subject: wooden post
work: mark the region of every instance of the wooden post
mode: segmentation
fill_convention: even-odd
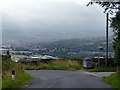
[[[13,68],[12,73],[12,80],[15,80],[15,70]]]
[[[106,55],[105,62],[105,66],[107,66],[108,56],[108,25],[109,13],[107,13],[106,16]]]

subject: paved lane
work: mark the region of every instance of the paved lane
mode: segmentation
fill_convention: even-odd
[[[111,86],[101,81],[100,78],[96,77],[86,73],[87,72],[80,70],[82,71],[75,71],[77,72],[70,71],[54,70],[27,70],[29,71],[25,71],[27,72],[35,78],[32,82],[27,85],[26,85],[23,87],[30,88],[111,88]]]

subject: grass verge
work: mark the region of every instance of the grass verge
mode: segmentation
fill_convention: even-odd
[[[0,90],[2,89],[2,75],[0,71]]]
[[[2,56],[0,56],[0,90],[1,90],[2,86]]]
[[[24,72],[22,73],[21,73],[15,76],[15,80],[14,81],[10,78],[12,77],[5,77],[2,82],[2,87],[3,89],[12,88],[10,89],[15,88],[21,88],[22,86],[23,85],[28,83],[33,79],[30,75],[25,72]]]
[[[102,78],[103,81],[111,85],[113,89],[114,88],[118,88],[118,90],[120,90],[120,85],[119,87],[120,81],[120,73],[118,74],[112,74],[111,76],[105,77]]]
[[[23,85],[31,81],[32,79],[32,78],[28,73],[24,72],[24,69],[22,64],[21,63],[17,63],[11,60],[11,56],[9,55],[3,55],[2,58],[2,89],[3,89],[7,90],[6,89],[10,90],[11,89],[12,90],[14,88],[21,88],[22,86]],[[15,79],[14,82],[11,78],[11,74],[13,73],[11,73],[14,68],[16,75],[15,74]]]
[[[116,71],[116,67],[96,67],[98,68],[89,69],[86,71],[93,72],[115,72]]]

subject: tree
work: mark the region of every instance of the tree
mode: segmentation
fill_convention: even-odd
[[[6,52],[6,55],[10,55],[10,53],[8,49]]]
[[[120,60],[120,12],[119,10],[116,14],[116,16],[112,18],[111,26],[113,29],[114,35],[114,39],[113,46],[115,55],[114,56],[114,61],[117,65],[118,67],[117,68],[117,72],[119,72]]]
[[[87,6],[91,5],[95,3],[99,5],[105,9],[104,13],[105,12],[109,12],[111,14],[115,13],[116,14],[115,17],[111,18],[111,26],[109,27],[113,28],[114,37],[113,40],[114,40],[113,45],[115,55],[114,56],[114,61],[117,65],[119,68],[120,64],[120,1],[118,2],[89,2]],[[118,72],[118,69],[117,70]]]
[[[120,1],[118,2],[102,2],[103,1],[101,0],[101,2],[99,2],[92,1],[87,4],[87,6],[92,5],[95,3],[99,5],[105,9],[105,13],[107,11],[111,11],[112,14],[113,12],[113,10],[120,10]]]

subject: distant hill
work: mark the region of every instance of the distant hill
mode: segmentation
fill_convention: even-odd
[[[12,45],[14,50],[25,51],[23,50],[27,51],[31,51],[34,54],[49,55],[62,58],[75,57],[80,57],[78,58],[89,56],[93,56],[97,55],[97,52],[102,52],[102,54],[104,54],[106,49],[105,50],[106,46],[106,42],[104,37],[96,37],[98,38],[93,37],[95,38],[90,38],[78,39],[74,39],[76,38],[72,39],[61,40],[50,42],[42,42],[36,41],[32,42],[34,41],[26,42],[20,42],[15,45],[15,44]],[[109,52],[113,52],[112,43],[112,37],[110,37],[109,40]],[[104,49],[100,51],[98,48],[100,46],[104,47],[102,48]]]
[[[89,39],[75,39],[63,40],[52,42],[47,43],[43,43],[43,45],[42,46],[46,48],[53,49],[56,47],[59,48],[64,48],[74,50],[74,51],[77,50],[92,51],[98,51],[98,47],[97,49],[98,46],[103,46],[104,50],[106,46],[106,42],[104,38],[91,38]],[[109,51],[113,51],[112,44],[112,40],[110,37],[109,42]]]
[[[36,52],[40,54],[45,54],[49,55],[56,56],[63,58],[72,57],[77,57],[79,58],[89,56],[93,56],[98,54],[96,53],[93,55],[91,52],[105,52],[106,48],[105,50],[106,46],[106,43],[104,38],[91,38],[89,39],[75,39],[63,40],[52,42],[40,44],[43,47],[41,48],[45,48],[45,50],[41,50]],[[109,42],[109,52],[113,52],[112,44],[112,40],[110,37]],[[103,48],[104,49],[100,51],[98,47],[98,46],[102,46]]]

